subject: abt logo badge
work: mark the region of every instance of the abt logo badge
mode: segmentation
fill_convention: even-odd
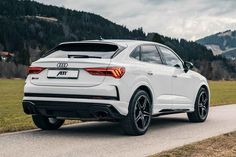
[[[67,75],[67,71],[59,71],[57,75],[58,76],[66,76]]]
[[[59,68],[67,68],[68,67],[68,63],[58,63],[57,66]]]

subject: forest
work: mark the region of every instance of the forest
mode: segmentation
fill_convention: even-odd
[[[19,65],[29,66],[31,62],[35,61],[44,53],[58,44],[65,41],[76,41],[94,39],[118,39],[150,40],[164,44],[170,47],[180,55],[185,60],[192,61],[195,65],[197,70],[208,78],[213,80],[224,79],[228,80],[236,78],[236,70],[235,62],[229,61],[222,57],[213,55],[213,53],[204,46],[192,41],[188,41],[184,39],[175,39],[154,33],[145,33],[142,28],[131,30],[123,26],[110,21],[102,16],[86,12],[73,10],[61,7],[46,5],[30,0],[0,0],[0,51],[5,51],[13,53],[14,55],[13,63],[0,63],[0,77],[25,77],[26,73],[21,71],[27,69],[24,67],[19,69]],[[0,56],[0,62],[2,62]]]

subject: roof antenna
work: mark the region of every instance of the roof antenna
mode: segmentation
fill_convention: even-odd
[[[99,39],[102,40],[103,40],[102,36],[100,36]]]

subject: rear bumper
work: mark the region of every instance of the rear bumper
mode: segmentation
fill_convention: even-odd
[[[22,104],[23,104],[23,108],[25,113],[28,114],[37,115],[41,115],[49,117],[55,117],[66,118],[70,119],[71,118],[75,118],[93,120],[118,120],[123,118],[124,116],[119,113],[116,109],[116,108],[109,104],[100,103],[96,103],[76,102],[70,102],[50,101],[28,101],[24,100]]]
[[[55,97],[62,98],[60,97],[67,98],[87,99],[91,99],[93,97],[85,97],[88,96],[100,97],[104,98],[109,97],[109,98],[118,100],[120,99],[118,87],[114,85],[105,84],[101,84],[96,86],[86,87],[66,86],[40,86],[32,84],[29,80],[25,85],[24,90],[25,97],[52,97],[57,98]]]
[[[115,108],[118,112],[120,114],[124,116],[128,114],[128,108],[129,104],[127,98],[121,97],[121,92],[119,91],[123,88],[121,88],[116,85],[106,84],[102,84],[97,86],[89,87],[67,87],[45,86],[37,86],[33,84],[32,85],[29,81],[25,83],[24,92],[24,96],[23,101],[26,102],[31,102],[35,104],[35,102],[47,102],[53,105],[57,106],[56,102],[61,102],[60,104],[65,106],[69,108],[71,108],[71,106],[67,106],[67,104],[74,104],[79,111],[81,104],[87,104],[87,106],[93,105],[100,106],[106,105],[110,105]],[[44,103],[39,103],[42,104],[46,104]],[[80,118],[79,116],[76,118]]]
[[[117,100],[118,102],[119,98],[119,94],[116,95],[118,96],[112,96],[96,95],[85,95],[69,94],[58,94],[52,93],[54,94],[50,93],[24,93],[24,96],[27,97],[42,97],[49,98],[47,97],[51,98],[49,97],[58,98],[68,98],[83,99],[93,99],[108,100]],[[118,89],[117,92],[118,94]]]

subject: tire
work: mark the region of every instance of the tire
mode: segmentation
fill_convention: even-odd
[[[129,105],[129,112],[128,114],[121,122],[122,127],[125,133],[129,135],[135,135],[133,136],[141,135],[145,134],[150,124],[152,116],[152,103],[149,95],[143,90],[137,90],[132,97],[130,102]]]
[[[204,122],[207,118],[209,110],[209,95],[207,89],[206,89],[202,87],[201,86],[200,90],[199,90],[195,101],[194,112],[191,112],[187,113],[188,118],[190,122]]]
[[[63,124],[65,120],[58,119],[54,118],[49,118],[44,116],[38,115],[34,115],[33,114],[32,119],[35,125],[39,128],[43,130],[55,130],[61,127]]]

